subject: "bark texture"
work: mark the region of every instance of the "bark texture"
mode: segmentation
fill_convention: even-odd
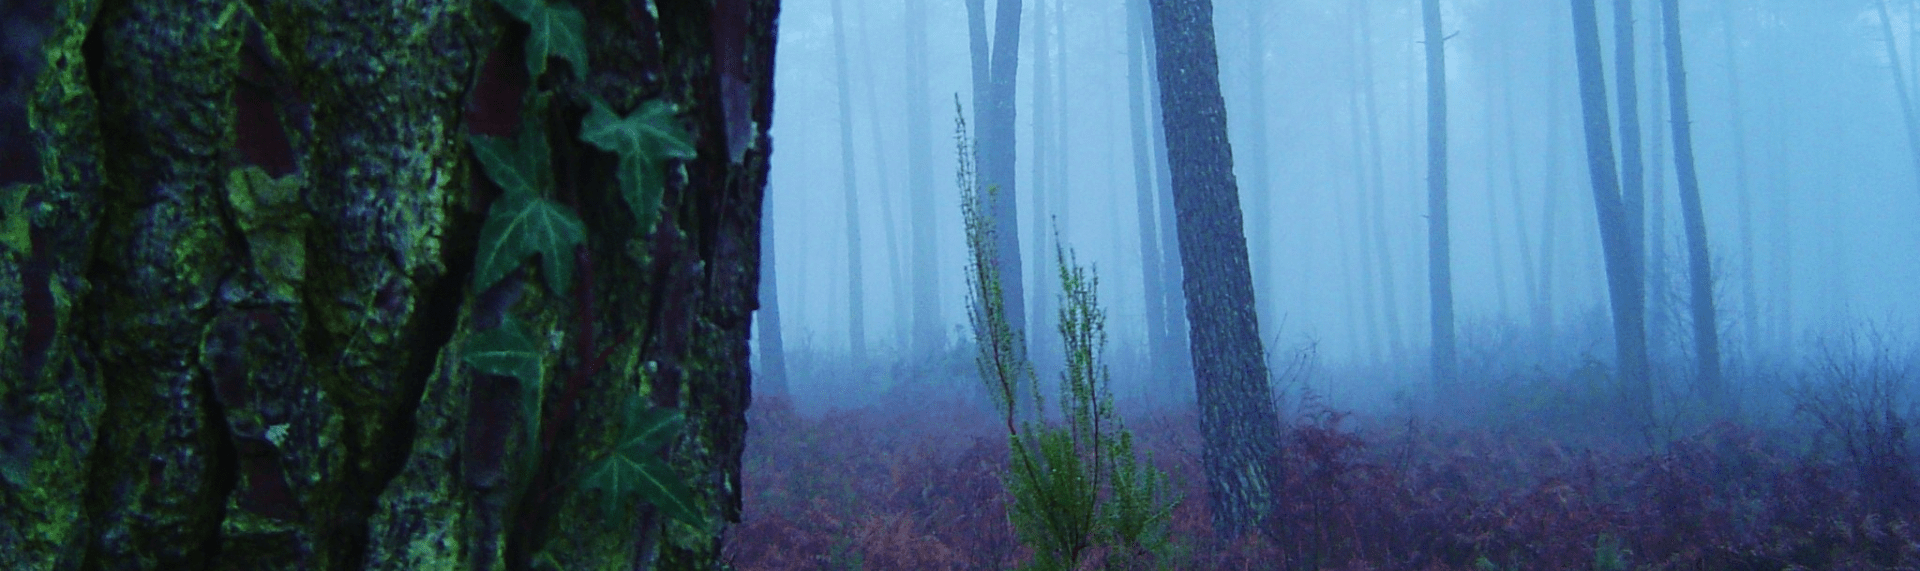
[[[1203,467],[1207,476],[1215,528],[1233,538],[1257,525],[1278,491],[1280,433],[1258,329],[1251,272],[1221,90],[1210,0],[1151,0],[1151,4],[1173,194],[1191,335],[1193,360],[1203,440]]]
[[[0,248],[0,495],[0,569],[518,569],[542,564],[564,568],[710,568],[719,564],[720,531],[739,514],[739,470],[748,400],[747,334],[757,295],[760,208],[767,164],[775,0],[642,4],[579,1],[590,69],[555,58],[542,78],[526,77],[527,28],[490,1],[43,1],[0,7],[11,28],[32,33],[6,42],[0,138],[9,166],[0,184],[5,246]],[[484,292],[470,287],[481,224],[499,192],[469,152],[468,135],[506,135],[521,126],[530,88],[546,96],[558,197],[581,215],[587,230],[570,291],[552,293],[519,271]],[[704,527],[668,522],[643,504],[606,512],[603,499],[566,485],[596,451],[609,448],[620,395],[637,395],[687,416],[665,459],[691,484]],[[624,112],[646,99],[673,102],[699,153],[669,175],[654,232],[642,234],[610,183],[617,159],[579,142],[577,127],[591,95]],[[546,394],[528,397],[462,363],[471,332],[507,317],[531,324],[551,350],[539,359]],[[523,435],[527,397],[554,431],[537,442]]]

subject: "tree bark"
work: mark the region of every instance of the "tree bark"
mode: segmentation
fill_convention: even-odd
[[[663,3],[653,12],[614,2],[581,2],[594,82],[582,82],[570,59],[549,61],[545,82],[526,76],[527,29],[490,1],[446,0],[399,11],[389,2],[73,2],[9,4],[9,66],[0,124],[37,126],[30,140],[0,130],[12,176],[0,181],[7,224],[25,236],[0,252],[0,428],[0,569],[525,569],[537,552],[562,568],[713,568],[720,565],[720,535],[739,516],[740,462],[749,394],[748,333],[757,294],[762,199],[770,141],[775,0]],[[565,292],[526,277],[555,262],[523,267],[482,292],[471,287],[482,222],[501,191],[477,167],[467,136],[509,136],[527,115],[551,135],[555,200],[580,217],[586,231]],[[687,423],[663,457],[693,488],[692,509],[706,525],[668,525],[658,510],[641,505],[606,513],[604,496],[560,484],[612,446],[612,426],[630,396],[683,412]],[[625,112],[648,100],[675,103],[697,153],[668,175],[652,232],[642,234],[612,181],[618,160],[577,140],[589,97]],[[462,362],[478,331],[509,318],[533,326],[547,351],[536,360],[546,390],[530,396]],[[553,432],[525,436],[527,405]]]
[[[1265,36],[1269,32],[1265,22],[1272,3],[1262,0],[1244,2],[1249,12],[1246,16],[1248,105],[1248,156],[1252,159],[1249,171],[1251,178],[1248,236],[1250,241],[1249,251],[1260,323],[1269,329],[1265,335],[1276,335],[1280,317],[1274,270],[1274,218],[1268,133],[1270,126],[1266,95],[1267,69]]]
[[[940,350],[946,345],[938,292],[940,266],[937,253],[935,201],[944,194],[938,193],[933,179],[932,126],[933,116],[930,105],[927,0],[905,0],[905,18],[907,99],[906,106],[908,192],[910,196],[913,315],[913,354],[928,355]]]
[[[981,187],[995,191],[981,193],[990,203],[988,212],[998,230],[994,232],[1000,257],[997,263],[1003,286],[1002,293],[1009,321],[1022,339],[1026,319],[1024,280],[1019,235],[1015,162],[1016,124],[1015,98],[1022,0],[998,0],[991,40],[987,37],[984,0],[968,0],[974,82],[977,163]]]
[[[1576,49],[1576,64],[1579,71],[1587,157],[1600,233],[1612,311],[1618,372],[1626,392],[1627,408],[1634,421],[1645,427],[1653,399],[1648,374],[1644,319],[1643,278],[1639,270],[1639,254],[1629,233],[1630,226],[1622,201],[1609,120],[1595,0],[1571,0]]]
[[[1398,294],[1392,257],[1392,250],[1386,223],[1384,158],[1374,75],[1372,20],[1369,2],[1355,2],[1359,7],[1358,21],[1361,32],[1360,42],[1363,115],[1367,124],[1368,150],[1371,157],[1369,191],[1371,202],[1369,207],[1372,236],[1372,251],[1379,278],[1382,315],[1386,328],[1387,345],[1390,349],[1389,359],[1397,365],[1405,359],[1406,351],[1397,300]]]
[[[1901,107],[1902,116],[1910,147],[1910,153],[1915,173],[1916,182],[1920,184],[1920,118],[1915,115],[1920,112],[1915,108],[1911,89],[1902,70],[1901,58],[1896,45],[1890,17],[1885,0],[1876,0],[1876,8],[1880,17],[1883,39],[1891,68],[1895,90]]]
[[[1680,28],[1678,0],[1661,0],[1672,141],[1689,257],[1690,301],[1694,332],[1697,388],[1706,397],[1724,405],[1728,398],[1722,378],[1717,321],[1714,305],[1711,263],[1692,145],[1691,124],[1685,76],[1684,54]]]
[[[1133,155],[1133,169],[1141,253],[1144,302],[1146,317],[1149,369],[1155,377],[1172,378],[1169,362],[1173,357],[1171,326],[1167,319],[1167,287],[1165,277],[1158,220],[1156,180],[1152,172],[1154,147],[1148,131],[1159,127],[1150,124],[1147,106],[1147,83],[1158,79],[1147,77],[1145,59],[1152,56],[1146,52],[1146,20],[1135,16],[1144,11],[1134,9],[1144,6],[1145,0],[1128,0],[1127,40],[1129,109]]]
[[[1258,525],[1279,491],[1279,429],[1255,315],[1254,294],[1222,95],[1220,88],[1210,0],[1155,0],[1151,2],[1164,117],[1182,262],[1203,441],[1203,466],[1207,476],[1216,529],[1225,537],[1236,537]]]
[[[863,257],[853,135],[851,93],[848,63],[848,51],[841,0],[831,0],[831,10],[834,32],[839,124],[840,154],[842,170],[843,201],[848,267],[848,288],[847,293],[849,358],[857,368],[864,363],[867,355],[864,310],[864,286]]]
[[[1441,16],[1438,0],[1423,0],[1422,7],[1426,58],[1428,137],[1428,213],[1431,370],[1435,384],[1445,393],[1456,387],[1457,373],[1450,251],[1448,188],[1446,62]]]

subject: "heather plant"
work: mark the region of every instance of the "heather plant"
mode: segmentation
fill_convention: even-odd
[[[1165,476],[1135,458],[1131,437],[1114,412],[1110,373],[1101,358],[1106,348],[1105,313],[1097,301],[1097,278],[1064,248],[1055,248],[1061,287],[1058,328],[1066,358],[1060,377],[1060,423],[1048,424],[1032,366],[1026,359],[1023,336],[1010,325],[1003,302],[992,223],[982,210],[985,203],[971,166],[972,149],[956,102],[956,137],[960,159],[957,175],[969,251],[967,271],[969,314],[976,344],[976,365],[996,408],[1004,418],[1011,456],[1003,482],[1009,495],[1008,518],[1021,542],[1033,550],[1033,558],[1025,568],[1039,570],[1081,569],[1098,555],[1106,568],[1136,568],[1165,563],[1168,546],[1166,528],[1174,503],[1166,498]],[[1031,416],[1020,419],[1022,396],[1029,399]]]

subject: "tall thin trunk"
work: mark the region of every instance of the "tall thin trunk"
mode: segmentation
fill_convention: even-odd
[[[994,233],[1000,258],[997,263],[1003,286],[1002,292],[1009,321],[1022,338],[1026,321],[1025,290],[1019,235],[1015,161],[1017,64],[1022,4],[1021,0],[999,0],[996,6],[991,41],[987,36],[984,0],[968,0],[970,43],[972,49],[976,126],[976,151],[980,185],[992,191],[981,193],[989,202],[988,213],[998,230]]]
[[[1738,213],[1741,264],[1740,271],[1742,311],[1747,318],[1740,320],[1742,333],[1741,345],[1751,352],[1758,349],[1761,312],[1758,304],[1754,247],[1752,194],[1746,148],[1747,142],[1741,96],[1742,92],[1735,38],[1736,32],[1736,21],[1733,10],[1733,0],[1722,0],[1721,8],[1724,27],[1723,34],[1727,73],[1730,121],[1735,175],[1734,182]],[[1896,61],[1892,69],[1900,69]]]
[[[1595,0],[1571,0],[1577,64],[1580,80],[1587,160],[1599,226],[1612,311],[1618,370],[1627,390],[1629,416],[1643,426],[1651,417],[1648,410],[1654,401],[1648,373],[1644,319],[1643,278],[1638,270],[1639,256],[1635,243],[1628,234],[1630,227],[1621,196],[1619,176],[1612,140]]]
[[[1889,15],[1885,0],[1876,0],[1876,7],[1881,20],[1884,41],[1896,91],[1908,137],[1916,184],[1920,184],[1920,119],[1915,116],[1920,110],[1915,109],[1909,85],[1905,76],[1902,72],[1901,57],[1896,45]]]
[[[1547,94],[1547,111],[1545,117],[1547,123],[1543,183],[1543,194],[1539,249],[1539,304],[1532,308],[1532,327],[1543,350],[1552,348],[1556,322],[1554,299],[1555,262],[1559,257],[1555,247],[1560,196],[1564,191],[1560,181],[1564,122],[1562,103],[1564,88],[1564,55],[1560,33],[1562,29],[1559,18],[1549,18],[1546,74]]]
[[[1616,108],[1619,114],[1617,131],[1620,139],[1620,202],[1623,208],[1624,229],[1626,234],[1626,247],[1636,254],[1632,271],[1637,274],[1642,273],[1642,263],[1645,220],[1644,175],[1639,104],[1635,31],[1632,0],[1613,0],[1615,42]]]
[[[1052,158],[1052,214],[1055,219],[1054,225],[1064,236],[1069,226],[1069,216],[1072,204],[1067,195],[1069,188],[1068,167],[1072,146],[1069,139],[1068,125],[1069,109],[1068,98],[1072,93],[1068,85],[1068,47],[1066,35],[1066,24],[1069,19],[1065,10],[1065,0],[1056,0],[1053,15],[1055,33],[1052,44],[1056,48],[1053,63],[1055,85],[1051,102],[1052,148],[1056,149]]]
[[[1675,165],[1678,179],[1689,257],[1691,306],[1695,339],[1696,379],[1700,392],[1720,403],[1727,404],[1728,396],[1721,375],[1720,351],[1707,237],[1692,147],[1691,121],[1687,98],[1684,56],[1679,20],[1678,0],[1661,0],[1669,101]]]
[[[1174,184],[1174,200],[1188,303],[1195,383],[1201,413],[1202,461],[1208,482],[1216,532],[1223,537],[1237,537],[1253,528],[1270,509],[1284,479],[1277,464],[1281,434],[1270,388],[1257,321],[1253,314],[1254,294],[1221,89],[1210,0],[1152,0],[1159,82],[1165,88],[1162,109]]]
[[[778,290],[773,210],[771,200],[763,200],[761,211],[759,294],[760,308],[754,313],[758,328],[759,367],[755,385],[757,396],[768,396],[779,399],[790,398],[790,393],[787,379]]]
[[[1503,35],[1501,46],[1503,121],[1506,149],[1506,160],[1508,184],[1514,215],[1515,242],[1521,259],[1522,284],[1529,316],[1537,315],[1542,302],[1532,247],[1529,243],[1525,213],[1525,195],[1520,182],[1518,142],[1516,136],[1514,64],[1512,54],[1515,41],[1510,35]]]
[[[1049,244],[1056,232],[1049,220],[1050,211],[1048,203],[1051,184],[1050,159],[1054,152],[1050,110],[1052,82],[1050,60],[1048,1],[1038,0],[1033,11],[1033,82],[1031,107],[1033,115],[1032,128],[1032,185],[1027,191],[1031,201],[1030,226],[1031,230],[1030,285],[1027,331],[1048,331],[1052,312],[1048,309],[1053,297],[1048,265],[1053,249]],[[1053,362],[1041,348],[1049,345],[1053,335],[1035,335],[1029,340],[1030,356],[1038,367],[1046,368]]]
[[[1371,193],[1373,177],[1377,170],[1373,163],[1378,160],[1378,153],[1367,154],[1363,149],[1363,142],[1373,142],[1366,128],[1370,122],[1361,108],[1365,92],[1361,78],[1364,73],[1357,37],[1358,20],[1364,16],[1361,9],[1364,3],[1348,2],[1349,29],[1345,35],[1347,40],[1349,72],[1348,106],[1351,136],[1350,145],[1354,168],[1352,221],[1358,250],[1357,264],[1360,277],[1361,304],[1371,364],[1386,363],[1386,356],[1375,294],[1379,289],[1376,265],[1369,259],[1377,246],[1373,241],[1371,218],[1378,214],[1372,206]]]
[[[1668,215],[1665,191],[1668,137],[1660,136],[1658,129],[1668,118],[1665,82],[1661,81],[1665,71],[1664,57],[1649,57],[1649,95],[1653,113],[1650,126],[1651,148],[1648,158],[1651,171],[1647,179],[1648,224],[1643,235],[1646,256],[1648,304],[1648,331],[1651,362],[1658,363],[1671,356],[1669,335],[1672,324],[1670,314],[1672,306],[1671,283],[1667,267],[1667,241]],[[1649,45],[1657,53],[1661,36],[1659,18],[1653,18],[1656,33],[1649,34]]]
[[[1248,235],[1258,317],[1263,327],[1271,328],[1277,326],[1279,313],[1274,276],[1272,188],[1270,180],[1268,133],[1269,125],[1266,96],[1266,30],[1264,22],[1271,3],[1264,1],[1245,2],[1249,12],[1245,18],[1248,50],[1246,64],[1249,116],[1244,122],[1249,126],[1247,155],[1250,159],[1250,205]],[[1271,335],[1279,332],[1270,330],[1265,333]]]
[[[1382,149],[1380,124],[1373,71],[1372,34],[1370,3],[1356,2],[1360,7],[1359,23],[1361,32],[1360,44],[1363,103],[1363,115],[1367,121],[1368,149],[1371,156],[1369,190],[1371,197],[1372,249],[1380,279],[1383,311],[1388,346],[1391,348],[1390,359],[1396,363],[1404,359],[1406,353],[1400,319],[1391,246],[1386,224],[1384,155]]]
[[[831,6],[835,38],[838,105],[841,154],[848,265],[848,285],[849,343],[850,359],[858,368],[866,357],[862,250],[852,121],[851,88],[848,66],[848,51],[842,6],[842,0],[831,0]]]
[[[1145,59],[1153,56],[1145,51],[1146,21],[1134,15],[1144,10],[1133,10],[1134,5],[1144,5],[1144,0],[1129,0],[1129,16],[1127,20],[1128,97],[1136,205],[1140,243],[1149,365],[1149,369],[1155,377],[1171,377],[1168,361],[1173,359],[1167,314],[1162,252],[1158,221],[1156,180],[1152,172],[1154,145],[1147,131],[1156,127],[1149,124],[1147,105],[1147,83],[1157,79],[1146,77]]]
[[[1142,35],[1146,44],[1148,75],[1149,111],[1152,115],[1150,134],[1152,139],[1159,209],[1160,251],[1164,260],[1161,266],[1166,302],[1163,306],[1173,357],[1170,363],[1176,366],[1167,379],[1177,386],[1184,385],[1191,373],[1191,340],[1188,331],[1187,299],[1183,289],[1172,285],[1184,283],[1184,264],[1177,229],[1168,146],[1164,117],[1160,68],[1157,45],[1147,0],[1137,3],[1137,15],[1147,33]]]
[[[897,343],[895,349],[896,355],[909,350],[911,323],[911,307],[908,292],[908,263],[899,229],[903,219],[896,216],[894,204],[907,187],[895,183],[891,177],[893,161],[875,161],[875,184],[882,191],[878,197],[882,212],[888,264],[892,325],[892,333],[889,337]],[[876,85],[880,80],[873,70],[872,55],[877,53],[872,47],[871,38],[876,27],[872,21],[865,2],[860,2],[857,9],[861,25],[860,42],[864,56],[860,58],[865,101],[874,156],[884,156],[891,147],[887,143],[884,126],[893,124],[883,120]]]
[[[1496,172],[1498,164],[1496,147],[1499,124],[1496,100],[1498,76],[1489,69],[1482,72],[1484,101],[1482,120],[1485,128],[1483,144],[1483,193],[1486,208],[1496,295],[1495,316],[1503,319],[1510,315],[1511,310],[1507,268],[1504,251],[1502,224],[1498,212],[1496,185]]]
[[[945,345],[938,291],[940,265],[937,255],[936,226],[934,204],[939,198],[933,179],[932,127],[930,122],[934,120],[930,106],[927,0],[905,0],[906,75],[907,91],[906,111],[908,180],[905,187],[910,196],[912,257],[913,333],[913,354],[926,355],[939,350]]]
[[[1422,0],[1426,60],[1428,136],[1428,205],[1429,277],[1432,373],[1435,382],[1443,391],[1454,389],[1457,373],[1450,251],[1448,188],[1446,62],[1439,0]]]

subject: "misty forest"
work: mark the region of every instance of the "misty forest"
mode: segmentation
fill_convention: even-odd
[[[754,396],[743,466],[743,520],[727,537],[727,558],[740,569],[1913,569],[1920,560],[1920,390],[1920,232],[1919,3],[1903,0],[1286,0],[786,0],[781,13],[760,290],[752,337]]]

